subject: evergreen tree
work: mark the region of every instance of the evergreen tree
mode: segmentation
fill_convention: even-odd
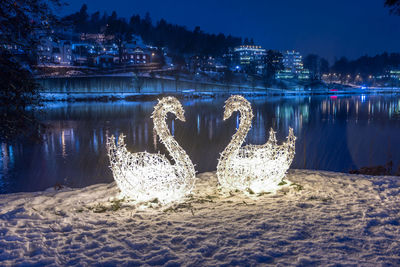
[[[225,53],[230,48],[240,45],[242,42],[241,38],[233,37],[230,35],[226,36],[221,33],[217,34],[208,34],[203,32],[198,25],[192,32],[185,27],[168,23],[168,22],[161,18],[157,23],[153,24],[150,14],[147,12],[143,19],[138,15],[131,16],[128,22],[118,17],[115,11],[109,17],[105,13],[100,20],[98,11],[92,15],[87,14],[87,6],[83,5],[79,11],[63,18],[63,22],[68,22],[73,24],[76,31],[81,32],[105,32],[111,35],[118,36],[117,41],[124,40],[128,40],[131,34],[139,35],[145,43],[159,47],[167,47],[172,54],[188,54],[211,55],[215,56]],[[253,42],[246,39],[245,42],[249,44]]]
[[[275,76],[278,71],[283,69],[283,65],[282,61],[283,55],[278,51],[272,50],[268,50],[265,59],[265,65],[264,82],[266,86],[271,86],[275,79]]]
[[[36,134],[38,129],[38,123],[35,118],[34,114],[40,102],[38,91],[39,86],[35,81],[31,71],[31,65],[35,63],[36,57],[36,49],[40,36],[50,32],[53,26],[57,23],[57,19],[53,11],[61,6],[59,0],[21,0],[17,1],[11,0],[1,0],[0,4],[0,97],[0,140],[16,138],[23,134],[32,136]]]
[[[395,14],[400,15],[400,0],[385,0],[385,6],[389,7],[391,12]]]

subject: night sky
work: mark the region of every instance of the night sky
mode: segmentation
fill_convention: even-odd
[[[177,0],[80,0],[64,0],[70,5],[64,8],[65,14],[77,11],[83,3],[87,3],[90,13],[99,10],[110,14],[114,9],[119,15],[129,18],[133,13],[143,16],[148,10],[154,22],[163,17],[169,22],[187,26],[191,31],[196,25],[206,32],[231,34],[235,36],[253,38],[256,43],[261,45],[265,48],[281,50],[292,49],[298,50],[304,54],[315,53],[325,57],[331,61],[336,57],[345,56],[352,58],[358,57],[366,54],[373,55],[386,51],[391,52],[400,52],[400,16],[390,15],[388,9],[383,6],[384,0],[286,0],[282,1],[274,0],[203,0],[199,1]]]

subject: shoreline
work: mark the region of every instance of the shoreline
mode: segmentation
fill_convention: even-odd
[[[336,97],[350,95],[396,95],[400,94],[400,89],[372,90],[365,89],[363,90],[352,90],[334,91],[324,90],[304,91],[277,89],[273,90],[263,91],[250,91],[240,90],[236,91],[234,90],[225,92],[197,91],[185,90],[181,92],[157,93],[158,92],[148,93],[105,93],[95,92],[89,93],[85,92],[79,93],[55,93],[41,92],[40,94],[45,102],[55,102],[59,101],[72,102],[98,101],[98,102],[129,101],[153,101],[165,96],[174,96],[180,99],[195,99],[225,97],[235,94],[243,95],[248,97],[283,96],[281,97],[290,96],[329,96]]]
[[[400,195],[400,180],[399,176],[393,175],[373,175],[358,173],[349,173],[345,172],[324,170],[306,169],[295,169],[289,168],[287,173],[283,180],[288,180],[288,178],[297,173],[321,173],[330,177],[339,177],[339,176],[366,179],[387,179],[398,180],[399,190]],[[119,190],[116,185],[114,180],[108,183],[97,183],[82,187],[71,187],[61,184],[57,184],[51,187],[45,188],[44,190],[34,191],[25,191],[9,193],[0,193],[0,196],[6,196],[26,194],[43,194],[49,192],[56,192],[71,191],[82,190],[86,188],[102,186],[115,187],[114,193]],[[216,170],[212,171],[208,171],[199,173],[196,173],[196,179],[206,176],[212,175],[216,180]],[[243,193],[248,196],[252,196],[247,193]],[[283,188],[287,187],[286,185],[281,187]],[[263,195],[266,193],[262,193],[259,195]]]
[[[400,88],[394,88],[390,87],[386,88],[370,87],[369,88],[341,85],[335,87],[330,89],[322,85],[311,90],[307,85],[293,82],[288,88],[281,88],[265,87],[259,84],[253,85],[246,83],[224,83],[212,81],[193,80],[182,77],[178,79],[170,77],[158,77],[154,78],[146,76],[141,76],[137,79],[133,79],[132,76],[116,75],[107,76],[101,75],[99,76],[65,77],[57,77],[37,79],[37,81],[41,86],[40,93],[46,101],[83,101],[87,100],[102,101],[129,100],[155,99],[158,97],[166,95],[172,95],[183,98],[194,98],[226,96],[233,94],[241,94],[247,96],[289,96],[304,95],[308,96],[317,95],[336,95],[358,94],[362,95],[369,94],[400,94]]]

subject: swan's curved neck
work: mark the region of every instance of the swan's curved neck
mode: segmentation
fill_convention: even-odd
[[[161,110],[155,111],[154,115],[153,113],[154,128],[159,137],[161,141],[165,146],[168,151],[175,162],[175,164],[183,168],[187,173],[185,174],[193,176],[195,175],[194,171],[194,167],[189,157],[185,151],[177,142],[172,135],[170,131],[166,122],[167,113],[173,111],[165,108],[161,108]]]
[[[240,114],[240,122],[239,127],[235,134],[232,137],[231,141],[222,153],[221,156],[221,161],[225,161],[238,151],[244,142],[248,132],[250,130],[253,117],[252,108],[248,105],[243,105],[238,108],[238,110]],[[221,162],[224,163],[226,162]]]

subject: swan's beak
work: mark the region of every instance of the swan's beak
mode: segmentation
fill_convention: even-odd
[[[230,113],[226,110],[225,110],[223,118],[223,120],[227,120],[231,115],[231,113]]]
[[[223,120],[226,120],[231,117],[231,116],[234,111],[233,107],[232,109],[232,104],[229,102],[227,102],[225,106]]]
[[[178,119],[183,122],[186,122],[185,116],[183,114],[179,113],[177,114],[176,115],[177,119]]]

